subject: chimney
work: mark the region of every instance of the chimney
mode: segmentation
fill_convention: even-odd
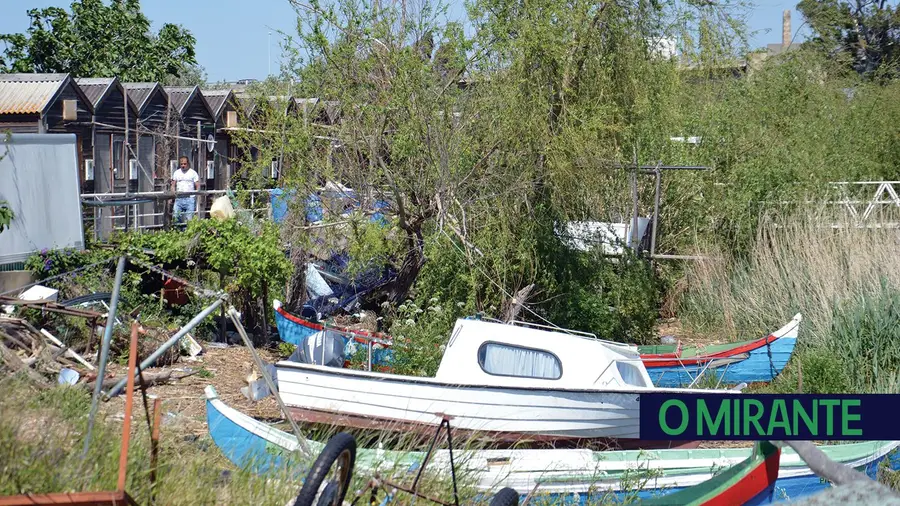
[[[783,11],[783,22],[782,45],[782,50],[786,50],[790,46],[791,42],[791,12],[789,9]]]

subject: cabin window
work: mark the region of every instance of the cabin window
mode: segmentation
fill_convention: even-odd
[[[138,164],[136,159],[129,159],[129,180],[138,180]]]
[[[94,181],[94,159],[84,159],[84,177],[85,181]]]
[[[77,119],[77,102],[74,100],[63,100],[62,103],[63,112],[62,113],[62,117],[64,121],[73,121]]]
[[[112,160],[114,179],[125,179],[125,173],[123,165],[124,159],[124,141],[115,139],[114,138],[112,146]]]
[[[616,366],[619,373],[625,383],[634,386],[640,386],[638,387],[646,386],[643,377],[639,368],[633,364],[621,361],[617,361]]]
[[[557,380],[562,376],[562,368],[560,360],[552,353],[541,350],[492,342],[486,342],[479,347],[478,354],[478,361],[481,368],[487,373],[492,375]]]
[[[215,179],[215,162],[212,160],[208,160],[206,163],[206,178],[209,179]]]

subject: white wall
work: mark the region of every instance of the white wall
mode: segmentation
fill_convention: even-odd
[[[83,250],[84,242],[79,189],[76,138],[74,134],[10,134],[10,136],[0,135],[0,200],[7,200],[15,215],[9,229],[0,232],[0,265],[24,261],[32,253],[45,248],[50,249],[72,247]]]

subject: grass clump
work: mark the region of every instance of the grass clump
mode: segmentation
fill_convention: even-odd
[[[894,392],[900,387],[900,351],[896,346],[900,333],[900,256],[896,255],[897,231],[847,226],[840,228],[821,227],[819,220],[797,216],[778,227],[771,220],[764,223],[750,254],[744,258],[730,258],[726,255],[718,255],[725,260],[698,263],[687,270],[688,289],[680,306],[683,324],[691,331],[733,340],[766,335],[799,311],[803,316],[797,349],[791,363],[772,387],[781,391],[795,391],[802,387],[805,393]]]

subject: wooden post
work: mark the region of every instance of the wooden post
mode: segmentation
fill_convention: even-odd
[[[156,483],[158,463],[158,452],[160,432],[161,417],[162,413],[161,406],[161,399],[155,397],[153,407],[153,421],[151,435],[151,455],[150,468],[151,496],[151,503],[155,504],[156,500]]]
[[[129,354],[127,392],[125,402],[125,416],[123,424],[122,446],[120,451],[118,480],[117,487],[117,491],[124,492],[127,478],[127,466],[128,450],[130,442],[130,431],[132,415],[134,386],[134,372],[136,367],[139,324],[133,321],[131,330]],[[102,378],[98,379],[102,384]]]

